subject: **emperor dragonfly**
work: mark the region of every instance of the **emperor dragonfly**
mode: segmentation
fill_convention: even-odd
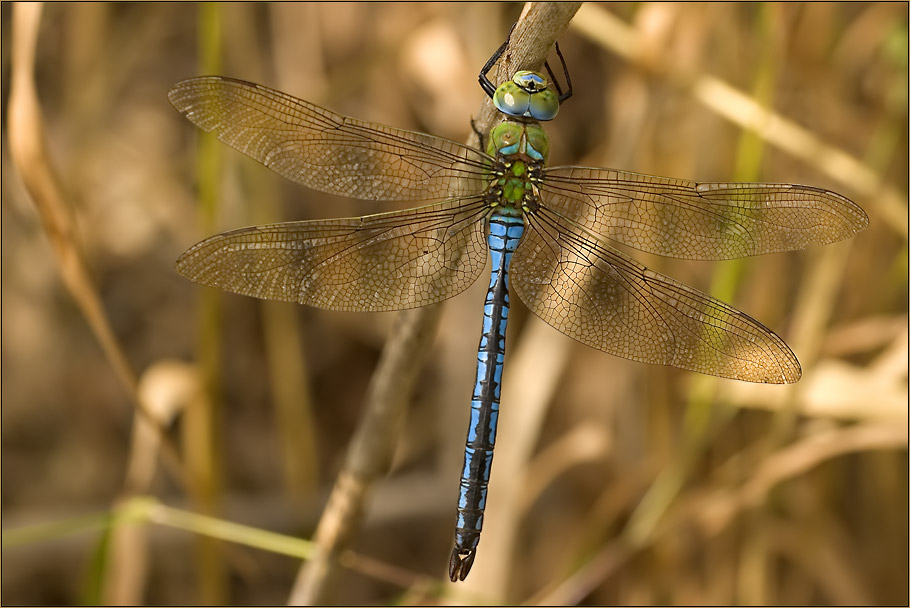
[[[538,122],[554,119],[564,96],[539,72],[523,71],[496,88],[485,77],[505,45],[485,64],[480,81],[502,115],[483,151],[446,139],[353,119],[257,84],[213,75],[178,82],[169,93],[170,102],[196,125],[283,176],[321,192],[368,200],[427,201],[428,206],[355,218],[291,222],[233,230],[206,239],[187,250],[177,261],[178,273],[199,283],[262,299],[295,302],[332,310],[389,311],[430,305],[456,295],[472,284],[484,270],[488,250],[494,264],[486,299],[460,491],[455,541],[449,568],[450,580],[464,580],[472,567],[480,536],[497,426],[510,286],[531,311],[560,331],[592,347],[624,358],[752,382],[787,383],[798,381],[802,371],[794,354],[774,332],[735,308],[643,266],[607,243],[609,239],[649,253],[696,260],[720,260],[827,244],[852,236],[869,223],[863,209],[839,194],[814,187],[785,184],[702,183],[606,169],[574,166],[546,167],[550,141]]]

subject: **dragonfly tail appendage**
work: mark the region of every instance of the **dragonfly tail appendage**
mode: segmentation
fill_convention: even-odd
[[[473,564],[474,559],[476,555],[476,549],[467,549],[469,550],[455,548],[452,553],[449,566],[449,574],[451,582],[463,581],[467,576]]]

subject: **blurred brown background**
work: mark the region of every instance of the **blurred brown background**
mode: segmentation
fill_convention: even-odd
[[[611,15],[641,38],[640,63],[620,57],[579,27],[570,27],[560,40],[576,91],[549,129],[553,163],[601,166],[691,179],[805,183],[835,190],[855,200],[870,215],[870,228],[845,244],[727,264],[691,263],[635,254],[652,267],[729,301],[783,336],[803,363],[804,379],[793,387],[754,386],[619,360],[573,342],[516,308],[509,333],[498,449],[528,441],[534,453],[516,469],[494,467],[485,531],[468,589],[491,601],[608,604],[906,604],[908,600],[907,337],[907,4],[617,4],[582,8]],[[208,9],[192,4],[53,4],[43,8],[36,60],[36,80],[47,126],[49,152],[78,223],[78,236],[116,337],[150,392],[192,381],[201,339],[220,355],[221,377],[211,443],[177,410],[168,434],[187,457],[202,443],[218,455],[205,474],[219,517],[299,538],[311,535],[360,414],[362,398],[395,315],[332,313],[224,294],[213,334],[201,328],[200,288],[174,274],[174,259],[209,233],[267,221],[360,215],[380,210],[380,205],[327,197],[296,187],[222,145],[216,228],[204,233],[199,220],[197,130],[167,103],[166,90],[177,81],[203,72],[199,38],[208,26],[221,34],[221,74],[262,83],[355,117],[465,141],[484,97],[475,76],[522,9],[520,4],[230,4]],[[204,557],[196,534],[151,524],[143,541],[113,550],[98,527],[73,518],[111,509],[136,463],[135,409],[62,282],[52,248],[9,155],[7,128],[12,8],[2,4],[3,161],[2,166],[2,600],[6,605],[109,602],[112,558],[140,560],[145,579],[131,589],[140,603],[284,603],[300,561],[242,545],[220,545]],[[354,550],[412,573],[443,579],[449,553],[485,280],[449,302],[401,435],[394,470],[376,492]],[[679,71],[722,79],[861,164],[866,173],[830,169],[822,153],[801,160],[718,116],[671,77]],[[387,580],[345,571],[334,600],[340,603],[426,603],[451,589],[406,589]],[[142,489],[167,504],[193,510],[193,501],[160,469]],[[37,540],[8,542],[16,529],[62,521],[62,529]],[[532,423],[522,418],[535,400],[543,404]],[[301,411],[280,409],[289,396]]]

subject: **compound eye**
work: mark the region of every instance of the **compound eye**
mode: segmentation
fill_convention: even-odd
[[[557,95],[551,89],[545,89],[531,95],[530,102],[530,116],[538,120],[543,121],[552,120],[557,115],[559,108],[559,101]]]
[[[495,92],[493,98],[493,103],[498,110],[503,113],[512,116],[526,116],[529,111],[531,104],[531,99],[532,95],[517,85],[513,80],[502,84]]]

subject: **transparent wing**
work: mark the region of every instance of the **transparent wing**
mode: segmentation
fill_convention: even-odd
[[[349,118],[261,85],[223,77],[208,76],[185,80],[175,85],[167,94],[172,105],[201,129],[215,133],[219,139],[285,177],[318,191],[365,200],[438,200],[478,193],[483,187],[481,179],[486,155],[454,141]]]
[[[209,238],[191,247],[177,260],[177,270],[183,276],[201,284],[263,299],[294,302],[332,310],[361,311],[385,311],[419,307],[442,301],[465,290],[483,270],[487,259],[483,217],[489,207],[478,199],[448,201],[415,209],[353,218],[292,222],[233,230]]]
[[[790,383],[799,380],[801,370],[796,357],[780,337],[752,318],[722,302],[649,269],[606,245],[592,234],[553,212],[543,209],[528,217],[528,228],[512,260],[511,282],[514,292],[537,315],[558,330],[583,343],[616,356],[647,363],[667,365],[720,377],[767,383]]]
[[[640,250],[670,257],[704,260],[730,259],[759,254],[795,250],[812,244],[824,245],[850,237],[869,225],[864,210],[848,199],[831,191],[807,186],[763,183],[702,183],[606,169],[579,167],[554,167],[545,170],[542,198],[546,206],[597,234]]]

